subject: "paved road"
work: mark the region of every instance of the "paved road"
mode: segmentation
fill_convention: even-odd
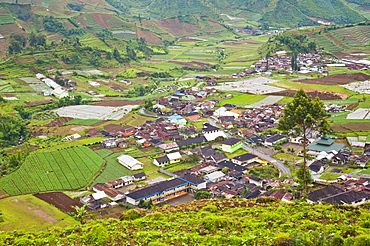
[[[273,164],[279,169],[281,173],[286,173],[290,175],[291,175],[291,170],[280,161],[276,159],[262,153],[243,143],[243,148],[255,155],[256,155],[262,159],[263,159]]]
[[[141,108],[137,111],[140,111],[138,112],[144,115],[155,117],[159,117],[166,118],[170,116],[166,116],[158,115],[154,113],[150,113],[146,112],[144,108]]]

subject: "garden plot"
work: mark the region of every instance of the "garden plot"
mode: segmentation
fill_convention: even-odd
[[[283,96],[269,96],[259,101],[249,105],[245,106],[247,108],[257,108],[266,105],[270,105],[275,103],[284,98]]]
[[[89,119],[110,120],[118,120],[128,113],[134,108],[138,107],[140,105],[129,105],[118,107],[97,106],[89,105],[78,105],[74,106],[63,107],[55,110],[59,116],[64,117],[69,117],[81,119]]]
[[[347,119],[370,119],[370,113],[369,115],[370,109],[368,108],[360,108],[355,111],[347,115]]]
[[[40,92],[47,91],[51,90],[51,88],[47,86],[44,82],[38,79],[30,77],[24,77],[22,78],[18,78],[23,81],[24,81],[37,92]]]
[[[341,86],[352,91],[359,92],[357,93],[364,94],[370,94],[370,80],[366,80],[368,81],[357,82],[351,83],[350,84],[342,85]]]
[[[278,80],[274,80],[263,77],[258,77],[254,78],[246,79],[235,82],[227,82],[222,85],[210,87],[205,87],[210,89],[213,88],[218,89],[216,90],[233,91],[246,92],[254,94],[263,94],[276,92],[283,91],[284,89],[268,85],[270,83],[274,83]]]

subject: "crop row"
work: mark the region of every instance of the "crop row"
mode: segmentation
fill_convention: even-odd
[[[103,163],[103,159],[87,147],[76,147],[50,152],[40,152],[30,154],[22,165],[17,171],[6,177],[0,179],[0,185],[8,194],[13,195],[32,193],[51,190],[64,190],[77,189],[86,185],[100,169]]]

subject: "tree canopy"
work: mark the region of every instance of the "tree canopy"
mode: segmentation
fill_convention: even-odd
[[[330,128],[329,124],[326,117],[326,113],[323,102],[317,97],[313,99],[304,92],[304,90],[300,89],[296,93],[292,102],[286,105],[283,117],[279,121],[278,129],[288,133],[289,134],[295,136],[303,136],[304,162],[302,168],[302,177],[300,178],[304,186],[305,193],[307,190],[307,184],[310,179],[308,173],[306,169],[306,154],[307,138],[307,134],[315,130],[320,132],[322,135],[327,133]]]

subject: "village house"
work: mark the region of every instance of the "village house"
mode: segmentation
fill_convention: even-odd
[[[242,148],[242,141],[238,139],[234,138],[231,138],[227,139],[222,142],[221,143],[220,149],[223,151],[230,153],[232,153]]]
[[[217,182],[221,180],[223,180],[226,175],[222,172],[220,171],[216,171],[205,175],[204,178],[207,182]]]
[[[195,121],[199,120],[200,116],[199,113],[195,112],[191,113],[189,113],[182,115],[190,121]]]
[[[247,153],[231,158],[231,160],[232,162],[242,166],[246,166],[254,162],[258,162],[259,160],[257,156],[249,153]]]
[[[108,185],[104,183],[98,183],[93,186],[93,190],[99,194],[100,193],[104,192],[105,195],[110,199],[114,201],[117,201],[122,199],[126,196],[123,193],[118,190],[114,189],[113,189]],[[98,200],[98,196],[97,198],[93,197],[96,199],[94,200]],[[94,196],[94,194],[92,195]],[[102,196],[101,198],[103,198]]]
[[[267,137],[264,142],[266,146],[272,146],[277,144],[278,143],[288,139],[287,136],[283,135],[280,133],[275,135],[274,135],[270,137]]]
[[[343,144],[335,143],[335,141],[326,137],[325,137],[323,138],[322,138],[313,142],[307,146],[307,150],[312,153],[315,154],[319,153],[323,151],[327,152],[327,153],[334,150],[334,151],[339,152],[345,145]]]
[[[162,157],[156,158],[154,159],[153,163],[157,166],[163,167],[169,164],[172,164],[180,162],[182,157],[180,152],[176,151],[168,154]]]

